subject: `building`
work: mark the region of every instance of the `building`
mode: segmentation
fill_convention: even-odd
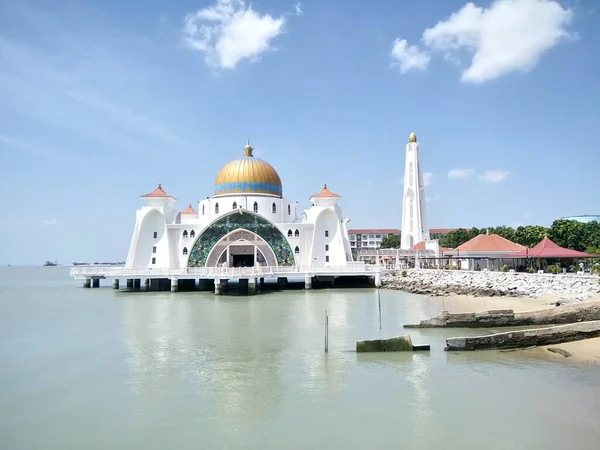
[[[573,220],[584,223],[588,223],[594,221],[596,221],[600,223],[600,215],[582,215],[578,216],[573,216],[561,218],[564,220]]]
[[[348,233],[351,249],[354,250],[360,248],[376,249],[381,247],[381,241],[389,235],[401,235],[401,229],[350,229]]]
[[[383,239],[390,235],[396,235],[401,236],[401,229],[348,229],[348,234],[353,256],[356,258],[356,251],[359,249],[376,249],[381,248],[381,244]],[[429,231],[431,237],[436,238],[455,230],[455,228],[431,228]],[[415,243],[412,248],[413,248],[419,243]]]
[[[459,269],[472,270],[482,269],[493,270],[497,270],[503,265],[508,265],[513,263],[512,256],[515,252],[519,252],[526,249],[524,246],[515,243],[497,234],[489,234],[489,232],[475,237],[454,249],[448,250],[443,252],[443,256],[453,258],[449,262],[454,265],[459,264]]]
[[[253,148],[248,144],[244,149],[244,156],[226,164],[217,175],[213,195],[199,202],[196,209],[191,205],[182,212],[175,207],[175,198],[166,192],[160,184],[153,192],[141,196],[146,204],[136,212],[136,220],[125,267],[129,269],[200,267],[300,266],[304,267],[327,266],[344,266],[353,260],[346,226],[347,221],[338,203],[341,197],[325,187],[310,197],[312,206],[304,211],[297,211],[297,203],[284,198],[281,178],[270,164],[253,156]]]
[[[420,163],[419,150],[419,144],[415,133],[411,133],[409,137],[409,142],[406,146],[404,184],[402,218],[402,228],[401,243],[400,248],[407,250],[411,248],[414,244],[421,242],[430,238],[427,221],[424,185]]]

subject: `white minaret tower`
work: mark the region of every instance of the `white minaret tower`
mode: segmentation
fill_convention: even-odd
[[[401,236],[401,249],[408,249],[414,245],[425,240],[429,240],[429,230],[426,219],[425,199],[425,195],[419,156],[419,144],[414,132],[409,135],[409,142],[406,147],[404,186],[403,200]]]

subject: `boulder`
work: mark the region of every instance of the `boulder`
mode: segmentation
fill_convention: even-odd
[[[385,339],[366,340],[360,341],[356,341],[356,352],[383,352],[408,351],[412,351],[413,347],[410,335],[406,335],[398,336]]]

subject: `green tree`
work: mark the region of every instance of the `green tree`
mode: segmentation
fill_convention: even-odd
[[[531,248],[538,244],[544,237],[548,230],[547,228],[542,226],[536,225],[532,225],[528,226],[519,226],[515,231],[514,242],[527,247]]]
[[[400,247],[401,237],[401,235],[397,234],[388,234],[387,236],[382,239],[381,243],[380,248],[384,249],[389,248],[395,249]]]
[[[450,231],[441,238],[439,243],[441,247],[451,248],[455,248],[470,240],[470,232],[464,229],[460,228],[460,229]]]
[[[554,221],[548,231],[548,237],[557,244],[562,247],[568,248],[581,251],[585,250],[588,224],[573,220],[561,219]]]
[[[489,229],[490,234],[496,234],[504,238],[513,242],[514,242],[515,238],[515,231],[512,227],[506,226],[497,226],[499,227],[494,227]]]
[[[600,248],[600,223],[596,221],[593,221],[585,224],[585,233],[584,244],[585,248],[591,247]]]

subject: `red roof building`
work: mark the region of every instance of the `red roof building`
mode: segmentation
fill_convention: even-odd
[[[157,188],[151,192],[147,194],[141,195],[141,198],[175,198],[169,194],[163,189],[161,184],[159,182]]]
[[[515,243],[503,237],[496,234],[480,234],[465,243],[450,251],[444,252],[445,255],[458,255],[466,257],[484,257],[505,256],[518,251],[525,250],[524,246]]]
[[[340,198],[341,196],[332,192],[328,189],[326,184],[324,184],[323,189],[318,193],[310,197],[313,198]]]
[[[582,258],[591,257],[592,255],[583,252],[561,247],[546,236],[544,239],[531,249],[525,249],[509,255],[512,258]]]
[[[182,210],[182,215],[196,215],[197,213],[193,208],[191,204],[183,211]]]

